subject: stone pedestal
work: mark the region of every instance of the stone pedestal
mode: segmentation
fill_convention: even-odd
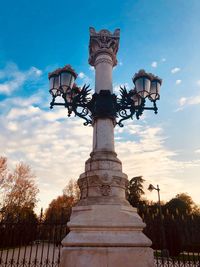
[[[73,208],[72,214],[68,225],[70,229],[70,233],[62,240],[63,248],[61,262],[61,267],[115,267],[153,267],[153,253],[150,247],[151,241],[141,232],[145,225],[137,213],[137,210],[128,203],[125,197],[126,188],[128,183],[127,176],[122,172],[121,163],[117,158],[115,153],[103,152],[91,153],[91,158],[86,162],[85,171],[79,178],[78,183],[81,190],[81,199],[76,207]]]
[[[73,209],[69,224],[70,232],[62,241],[63,246],[60,267],[153,267],[153,252],[151,248],[151,241],[144,235],[142,231],[145,226],[138,214],[136,209],[131,206],[126,199],[126,192],[128,184],[127,175],[122,172],[122,165],[115,152],[114,147],[114,129],[115,121],[111,118],[97,118],[93,123],[93,149],[89,159],[85,162],[85,172],[81,174],[78,183],[81,193],[81,198],[77,205]],[[119,33],[119,29],[112,34],[104,29],[97,34],[93,28],[90,31],[90,56],[89,63],[95,67],[96,73],[96,80],[95,87],[97,94],[102,90],[110,90],[112,93],[112,67],[117,64],[116,55],[118,49]]]

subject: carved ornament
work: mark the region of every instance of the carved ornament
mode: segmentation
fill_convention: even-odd
[[[112,64],[113,66],[117,65],[117,61],[116,56],[118,49],[119,45],[120,31],[119,29],[116,29],[113,34],[109,31],[104,29],[98,32],[96,32],[94,28],[90,26],[90,34],[89,53],[89,64],[93,66],[97,65],[96,64],[96,59],[98,55],[103,54],[107,54],[111,56],[112,60]]]
[[[109,196],[111,192],[111,186],[106,184],[103,184],[100,189],[102,196]]]
[[[112,194],[112,187],[119,187],[127,191],[128,185],[129,183],[127,179],[125,178],[114,176],[110,176],[106,173],[105,173],[101,176],[96,175],[94,176],[82,178],[78,180],[78,185],[80,189],[81,193],[81,199],[87,198],[88,196],[89,188],[92,187],[94,188],[96,192],[102,196],[111,196]]]

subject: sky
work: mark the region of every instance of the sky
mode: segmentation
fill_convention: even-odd
[[[67,64],[71,64],[79,75],[76,81],[77,85],[90,84],[90,88],[94,90],[94,71],[88,63],[89,26],[93,27],[98,31],[102,29],[114,30],[120,28],[120,44],[118,54],[118,64],[113,71],[113,85],[115,93],[119,94],[119,85],[125,85],[129,89],[133,88],[132,77],[140,68],[158,75],[163,79],[157,115],[150,111],[146,111],[140,120],[126,121],[123,128],[115,127],[115,149],[123,165],[123,171],[128,174],[129,179],[135,176],[142,175],[145,180],[144,188],[148,199],[157,201],[156,191],[148,192],[147,188],[150,183],[160,186],[162,200],[167,201],[180,192],[187,192],[197,204],[200,204],[199,182],[200,166],[200,20],[200,0],[160,0],[92,1],[45,0],[41,1],[14,0],[2,2],[0,12],[0,155],[8,158],[9,167],[11,171],[17,163],[22,161],[30,165],[37,177],[37,184],[40,189],[38,207],[46,208],[52,199],[62,194],[63,189],[70,179],[77,179],[84,170],[84,163],[89,157],[92,147],[92,127],[85,127],[80,118],[68,118],[65,109],[61,107],[56,107],[52,110],[48,109],[51,98],[48,92],[48,73]]]

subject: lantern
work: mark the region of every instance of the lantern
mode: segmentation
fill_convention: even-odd
[[[133,82],[135,85],[136,92],[143,98],[147,97],[149,95],[151,84],[151,76],[144,71],[145,70],[140,70],[133,78]]]
[[[157,77],[154,77],[152,81],[151,80],[151,84],[149,98],[152,102],[153,101],[158,100],[160,97],[160,89],[162,82],[162,80]]]
[[[77,75],[73,69],[72,69],[70,65],[66,65],[65,67],[60,70],[59,75],[60,83],[60,87],[63,93],[67,94],[70,93],[71,90],[73,86],[75,80],[77,76]]]
[[[49,76],[49,91],[52,95],[54,97],[58,96],[60,92],[59,89],[59,77],[57,72],[52,72],[54,73],[50,73]]]

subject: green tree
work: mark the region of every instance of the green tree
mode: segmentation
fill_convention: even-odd
[[[128,192],[128,200],[132,206],[136,206],[137,207],[141,201],[142,195],[144,195],[143,186],[144,181],[146,181],[141,177],[143,176],[136,176],[138,177],[134,177],[129,181]]]
[[[200,214],[200,210],[198,206],[193,200],[191,196],[190,196],[186,193],[180,193],[176,195],[176,198],[184,202],[188,212],[191,213],[196,214]]]
[[[199,208],[192,199],[187,193],[182,193],[178,194],[168,202],[166,203],[165,208],[166,209],[168,209],[170,213],[175,214],[175,213],[186,214],[198,214],[199,212]]]

